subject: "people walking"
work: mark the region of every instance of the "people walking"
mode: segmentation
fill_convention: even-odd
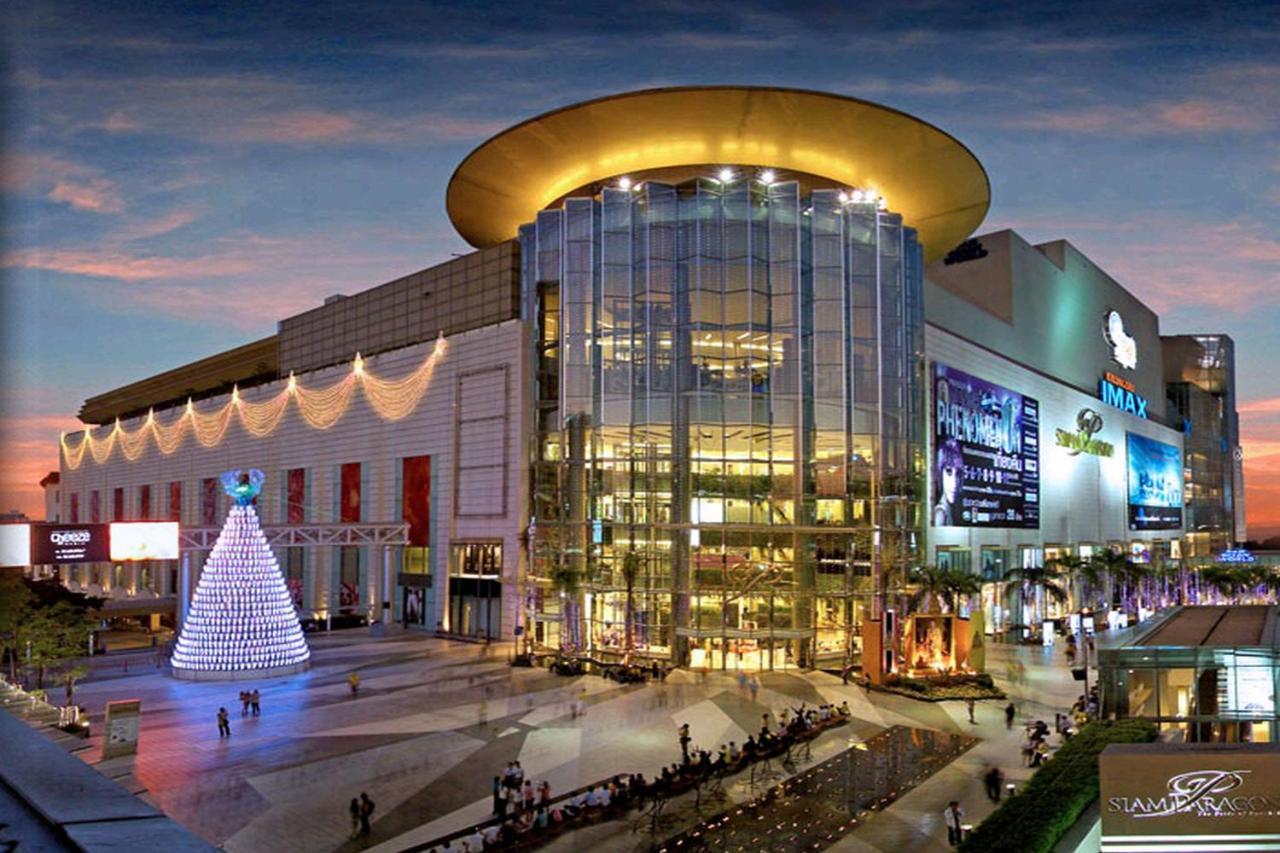
[[[752,702],[755,702],[760,688],[760,682],[756,676],[752,676],[749,682],[750,693]]]
[[[691,740],[688,723],[682,723],[678,730],[678,736],[684,764],[688,764],[690,759],[689,754],[689,744]]]
[[[987,794],[992,802],[1000,802],[1004,777],[998,766],[992,766],[985,775],[984,780]]]
[[[249,691],[245,690],[241,690],[239,693],[239,697],[242,704],[242,716],[248,715],[250,708],[251,697]]]
[[[965,813],[957,801],[952,800],[944,811],[944,818],[948,832],[948,841],[951,846],[958,846],[963,839],[963,820]]]
[[[975,701],[972,697],[965,700],[967,709],[969,722],[972,724],[976,724],[975,713]]]
[[[217,714],[217,718],[219,737],[229,737],[231,733],[229,722],[229,716],[225,707],[220,707]]]
[[[1016,713],[1015,703],[1011,702],[1005,708],[1006,729],[1010,729],[1012,728]]]
[[[362,825],[361,818],[361,804],[359,798],[352,798],[349,805],[350,822],[351,826],[349,838],[353,840],[357,838],[361,832]]]
[[[353,698],[357,696],[360,682],[360,678],[358,672],[352,671],[348,677],[348,682],[350,691]]]
[[[255,688],[250,694],[252,713],[253,717],[260,715],[260,695],[259,690]]]
[[[368,797],[367,793],[362,792],[360,796],[360,834],[365,835],[370,834],[371,830],[370,820],[375,808],[375,803]]]

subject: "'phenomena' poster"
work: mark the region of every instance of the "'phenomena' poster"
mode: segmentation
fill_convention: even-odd
[[[1039,528],[1039,402],[937,362],[933,364],[933,414],[931,524],[935,526]]]

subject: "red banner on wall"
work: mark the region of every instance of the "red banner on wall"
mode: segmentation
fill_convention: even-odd
[[[204,478],[202,482],[201,507],[202,525],[207,526],[215,526],[217,522],[217,499],[219,484],[217,478]]]
[[[123,487],[116,487],[113,491],[112,521],[123,521],[125,512],[124,507],[124,491]]]
[[[356,523],[360,522],[361,484],[361,466],[358,462],[346,463],[341,466],[340,485],[341,492],[340,521],[344,523]]]
[[[287,524],[301,524],[305,522],[305,501],[306,471],[302,468],[287,470]]]
[[[149,520],[151,517],[151,489],[150,485],[142,485],[140,488],[140,502],[139,518],[143,520]]]
[[[102,520],[100,516],[100,492],[97,490],[93,490],[90,495],[90,523],[98,523]]]
[[[403,469],[402,520],[408,523],[409,527],[408,537],[410,546],[423,547],[428,546],[430,511],[430,456],[416,456],[403,459]]]
[[[179,481],[172,481],[169,485],[169,512],[168,519],[174,521],[181,521],[182,483]]]

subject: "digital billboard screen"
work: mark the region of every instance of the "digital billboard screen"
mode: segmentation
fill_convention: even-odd
[[[1180,449],[1175,446],[1130,432],[1126,434],[1129,530],[1159,530],[1176,529],[1182,526],[1182,479],[1183,467]]]
[[[936,362],[933,366],[933,421],[931,521],[932,526],[1039,528],[1039,401]]]
[[[12,524],[0,524],[0,567],[11,567],[26,566],[30,564],[31,552],[31,524],[19,523]]]
[[[31,540],[31,565],[57,565],[61,564],[106,562],[110,560],[108,524],[71,524],[37,523],[32,525]]]
[[[110,524],[110,553],[112,561],[170,560],[179,558],[179,526],[177,522],[121,522]]]

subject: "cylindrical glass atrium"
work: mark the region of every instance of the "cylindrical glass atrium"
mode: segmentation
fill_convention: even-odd
[[[916,560],[923,504],[923,255],[914,230],[870,194],[814,187],[809,179],[772,181],[756,167],[735,166],[677,183],[613,181],[543,211],[520,231],[524,312],[530,326],[538,412],[532,458],[529,610],[538,643],[602,656],[651,655],[694,667],[768,669],[857,664],[861,623],[877,608],[877,592]]]

